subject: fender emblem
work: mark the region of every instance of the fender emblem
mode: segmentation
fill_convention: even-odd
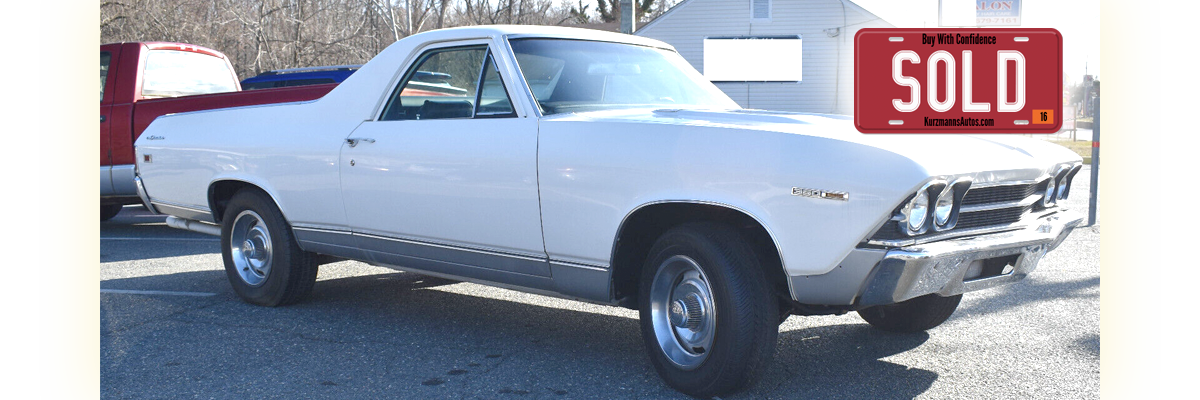
[[[849,195],[847,192],[833,191],[828,191],[816,189],[793,187],[791,195],[824,199],[845,201],[849,201]]]
[[[147,137],[146,136],[146,140],[162,140],[166,139],[165,137],[152,135]]]

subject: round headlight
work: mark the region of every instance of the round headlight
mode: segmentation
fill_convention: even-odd
[[[1054,178],[1052,178],[1047,181],[1047,187],[1042,201],[1043,205],[1048,207],[1053,204],[1056,196],[1057,188],[1056,182]]]
[[[938,196],[934,207],[934,221],[937,226],[942,227],[946,226],[950,221],[952,214],[954,203],[954,192],[953,188],[947,187]]]
[[[1062,182],[1059,183],[1057,189],[1057,193],[1056,197],[1058,200],[1062,200],[1066,198],[1067,191],[1068,185],[1068,181],[1067,177],[1064,177]]]
[[[923,190],[918,192],[905,211],[907,222],[907,227],[910,232],[920,232],[925,224],[929,209],[929,199],[927,191]]]

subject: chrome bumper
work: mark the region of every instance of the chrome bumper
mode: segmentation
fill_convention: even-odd
[[[951,240],[899,248],[888,251],[868,280],[857,303],[866,306],[871,305],[890,304],[933,293],[949,296],[988,288],[1021,280],[1036,268],[1037,264],[1046,253],[1059,245],[1075,227],[1082,223],[1083,217],[1079,214],[1067,211],[1046,217],[1041,224],[1023,230],[993,234],[958,240]],[[1008,256],[1016,256],[1015,262],[998,275],[973,278],[966,276],[973,262],[994,259],[1001,259]]]
[[[857,249],[833,271],[825,275],[791,277],[793,300],[806,304],[869,306],[895,303],[933,293],[950,296],[1019,281],[1032,272],[1045,254],[1059,245],[1073,229],[1083,222],[1083,215],[1065,210],[1042,218],[1026,229],[901,247],[887,250]]]
[[[138,196],[140,197],[145,207],[153,214],[160,214],[151,202],[140,176],[135,175],[133,179],[135,183]]]

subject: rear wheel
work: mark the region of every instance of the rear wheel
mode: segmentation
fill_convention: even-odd
[[[318,266],[315,254],[302,251],[297,244],[289,226],[276,205],[266,194],[254,189],[244,189],[233,195],[224,214],[221,233],[222,253],[228,278],[235,292],[246,302],[266,306],[276,306],[294,303],[304,298],[311,290],[315,282]]]
[[[778,304],[750,246],[739,234],[728,226],[712,223],[696,223],[671,229],[656,241],[643,268],[639,298],[640,315],[643,339],[655,369],[668,385],[684,393],[699,397],[719,396],[738,390],[753,382],[773,358],[778,332]]]
[[[931,329],[943,323],[953,314],[961,300],[962,294],[947,297],[943,297],[936,294],[930,294],[893,304],[876,306],[858,310],[858,314],[872,326],[885,331],[908,333],[920,332]]]
[[[107,221],[115,217],[123,209],[123,205],[119,204],[113,204],[109,205],[100,205],[100,221]]]

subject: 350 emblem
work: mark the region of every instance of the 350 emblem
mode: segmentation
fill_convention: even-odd
[[[792,195],[816,198],[835,200],[848,201],[849,197],[848,192],[828,191],[816,189],[793,187],[792,190]]]

